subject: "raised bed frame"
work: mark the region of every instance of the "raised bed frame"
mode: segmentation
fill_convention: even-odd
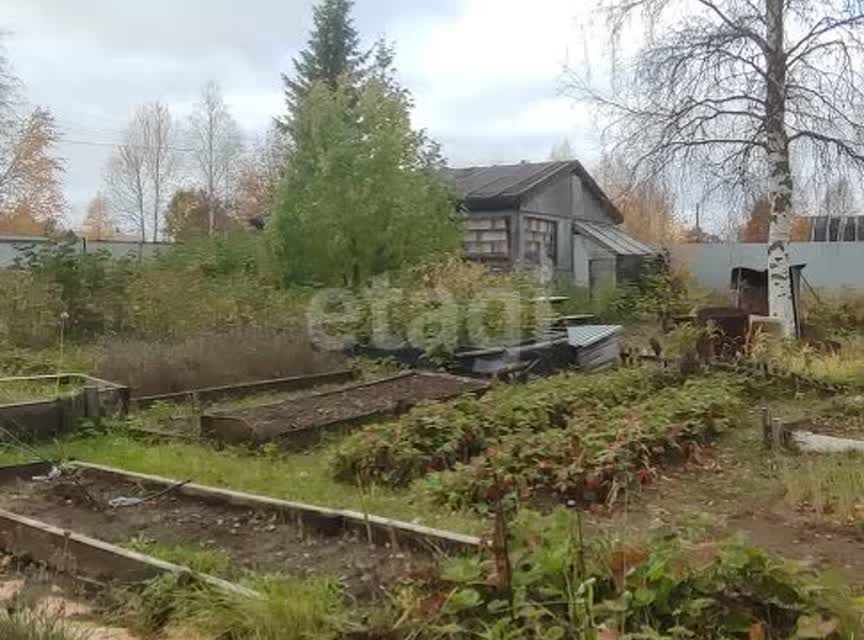
[[[371,542],[378,545],[390,545],[394,548],[408,548],[436,555],[476,551],[482,545],[479,538],[347,510],[338,510],[251,494],[193,484],[179,486],[177,481],[157,476],[135,473],[98,465],[75,463],[69,466],[125,482],[133,482],[156,489],[174,488],[175,493],[206,503],[251,509],[276,514],[307,529],[331,536],[350,531],[370,536]],[[139,582],[166,573],[191,574],[220,589],[250,594],[254,592],[213,576],[197,573],[189,569],[36,520],[0,509],[0,550],[46,565],[58,571],[100,581]],[[51,464],[39,462],[12,466],[0,467],[0,486],[12,481],[47,474]]]
[[[56,571],[81,579],[130,584],[150,579],[165,574],[192,575],[210,585],[226,591],[255,596],[255,592],[227,581],[144,554],[128,550],[121,547],[4,510],[0,510],[0,549],[14,556],[44,565]],[[0,467],[0,484],[16,479],[26,478],[45,473],[51,465],[39,463]]]
[[[325,435],[344,432],[361,425],[406,413],[425,399],[406,399],[387,409],[378,409],[346,418],[342,418],[283,433],[273,440],[281,446],[288,448],[303,448],[319,443]],[[336,390],[313,393],[303,396],[304,400],[311,398],[325,398],[360,389],[366,389],[410,377],[445,379],[464,384],[466,389],[434,399],[437,401],[444,401],[469,393],[477,395],[485,393],[491,386],[486,381],[443,373],[434,373],[419,371],[408,371],[396,375],[366,383],[348,386]],[[219,441],[223,440],[219,433],[248,433],[250,443],[256,443],[254,436],[255,429],[246,416],[233,415],[229,412],[204,413],[200,419],[200,432],[203,437]],[[273,403],[254,408],[259,409],[275,406]]]
[[[143,409],[158,403],[181,403],[185,402],[206,403],[232,398],[238,398],[257,393],[301,391],[322,385],[348,383],[356,378],[356,372],[352,370],[340,370],[326,373],[255,381],[251,382],[202,388],[149,396],[137,397],[133,398],[133,406],[138,409]]]
[[[107,416],[124,416],[129,409],[130,389],[125,386],[80,373],[64,373],[62,374],[0,378],[0,384],[22,382],[54,381],[60,384],[68,384],[74,380],[83,381],[81,391],[71,395],[52,399],[0,405],[0,426],[13,432],[16,436],[31,440],[37,440],[51,438],[74,430],[82,418],[96,419]]]

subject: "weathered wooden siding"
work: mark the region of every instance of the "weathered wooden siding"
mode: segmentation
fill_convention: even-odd
[[[523,203],[521,210],[525,212],[557,216],[564,218],[584,220],[611,224],[615,223],[599,200],[588,190],[584,188],[582,181],[577,175],[567,175],[539,191]]]

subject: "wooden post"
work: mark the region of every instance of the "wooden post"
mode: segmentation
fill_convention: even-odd
[[[763,444],[764,448],[770,450],[773,446],[774,441],[772,425],[770,415],[767,407],[762,407],[761,414],[762,418]]]
[[[780,419],[774,418],[771,422],[771,427],[773,444],[774,448],[780,450],[783,444],[782,439],[782,433],[783,431]]]

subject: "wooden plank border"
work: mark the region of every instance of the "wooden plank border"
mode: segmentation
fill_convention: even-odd
[[[371,531],[374,544],[389,544],[442,554],[475,551],[481,547],[481,539],[474,536],[423,526],[356,511],[335,509],[191,483],[177,488],[176,493],[208,503],[272,512],[296,521],[325,535],[336,535],[344,531],[353,531],[365,535]],[[153,475],[137,473],[100,465],[76,462],[70,466],[98,473],[125,481],[136,482],[156,488],[176,487],[178,480]]]
[[[423,400],[405,401],[392,408],[371,411],[348,418],[341,418],[282,434],[271,441],[288,448],[303,448],[319,443],[324,436],[342,432],[376,421],[393,418],[408,412]],[[437,402],[444,402],[466,394],[481,395],[487,392],[492,386],[488,381],[445,373],[410,370],[396,375],[360,384],[347,386],[336,390],[313,393],[302,396],[304,400],[311,398],[324,398],[360,389],[365,389],[411,377],[453,381],[470,387],[433,400]],[[247,421],[247,412],[280,405],[282,402],[263,404],[234,414],[230,411],[218,411],[201,415],[199,432],[202,439],[229,444],[243,444],[242,442],[222,441],[218,436],[221,426],[229,427],[227,431],[254,432]],[[249,440],[248,444],[263,444],[253,439]]]
[[[204,402],[212,402],[222,399],[272,391],[299,391],[326,384],[337,384],[353,381],[356,377],[356,372],[352,370],[340,370],[326,373],[255,381],[243,383],[202,388],[163,394],[139,397],[134,397],[132,401],[135,407],[139,409],[146,408],[160,402],[179,403],[191,401]]]
[[[228,592],[256,597],[256,592],[213,576],[195,572],[186,567],[169,563],[154,557],[132,551],[86,536],[0,509],[0,548],[14,556],[26,558],[66,574],[85,577],[105,582],[136,583],[166,574],[189,575],[207,584]]]

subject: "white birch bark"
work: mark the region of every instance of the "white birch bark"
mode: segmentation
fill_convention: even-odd
[[[769,315],[781,321],[784,336],[788,338],[796,336],[796,326],[788,250],[792,221],[792,210],[793,180],[789,155],[789,140],[786,128],[786,75],[787,71],[785,47],[784,0],[766,0],[767,33],[766,41],[767,75],[765,128],[767,136],[767,150],[769,169],[769,196],[772,206],[772,210],[769,228],[768,257]]]

